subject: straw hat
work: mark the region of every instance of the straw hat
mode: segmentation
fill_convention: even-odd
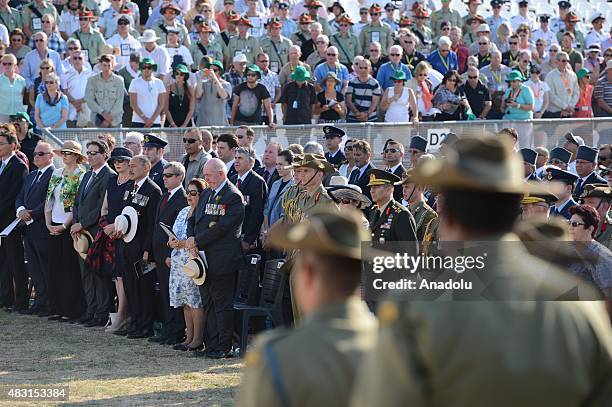
[[[182,268],[183,273],[193,280],[198,286],[203,285],[205,281],[207,272],[207,268],[205,263],[199,255],[195,257],[192,256],[188,261]]]
[[[69,140],[64,142],[61,148],[53,150],[54,153],[58,155],[64,152],[67,152],[75,154],[80,156],[85,159],[85,155],[82,152],[82,145],[75,141]]]
[[[88,250],[93,242],[93,238],[91,234],[86,230],[84,230],[76,236],[73,240],[73,246],[78,255],[84,260],[86,259]]]

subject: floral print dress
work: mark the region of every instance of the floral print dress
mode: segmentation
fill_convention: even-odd
[[[183,273],[182,269],[189,259],[188,249],[173,249],[171,255],[171,264],[169,282],[169,288],[170,304],[172,307],[179,308],[186,305],[192,308],[201,308],[203,307],[199,289],[193,280]],[[187,223],[190,207],[188,206],[180,211],[173,226],[173,230],[179,240],[183,240],[187,239]]]

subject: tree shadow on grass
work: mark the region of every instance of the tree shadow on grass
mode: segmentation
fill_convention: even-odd
[[[229,406],[233,405],[232,396],[236,389],[235,387],[220,389],[210,389],[194,391],[163,391],[157,392],[114,397],[113,398],[93,399],[81,402],[66,402],[61,405],[74,407],[81,406],[167,406],[185,405],[211,406]]]

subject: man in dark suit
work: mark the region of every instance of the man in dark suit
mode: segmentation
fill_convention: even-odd
[[[254,137],[254,130],[249,126],[245,125],[241,125],[236,129],[235,133],[238,143],[238,147],[247,147],[253,149]],[[256,155],[255,159],[255,163],[253,169],[256,171],[262,167],[262,163],[260,159]]]
[[[388,139],[385,145],[383,153],[387,167],[387,171],[402,179],[406,169],[402,163],[404,156],[404,145],[392,139]],[[395,200],[401,203],[403,196],[403,189],[401,185],[396,185],[393,194]]]
[[[576,172],[579,178],[576,183],[576,187],[574,191],[574,196],[579,197],[584,190],[584,185],[597,184],[602,184],[606,185],[607,181],[598,175],[595,171],[597,167],[597,160],[598,150],[594,148],[586,146],[580,146],[577,151],[575,163],[576,167]]]
[[[101,210],[106,192],[109,178],[116,173],[106,163],[109,156],[109,148],[107,144],[98,140],[92,140],[87,143],[87,159],[91,168],[83,177],[78,189],[73,212],[73,223],[70,232],[74,240],[80,234],[87,232],[94,238],[100,229],[98,224],[101,214]],[[79,264],[81,271],[81,277],[87,306],[86,313],[77,321],[87,327],[105,326],[108,320],[108,315],[113,308],[113,288],[110,276],[103,276],[88,269],[83,259],[79,256]]]
[[[208,266],[205,282],[200,288],[206,315],[205,337],[206,355],[211,358],[223,358],[231,356],[232,339],[234,320],[232,304],[237,271],[244,263],[240,240],[245,212],[242,194],[227,178],[227,169],[225,163],[218,159],[210,159],[205,166],[204,173],[210,189],[202,193],[194,215],[189,220],[187,232],[187,246],[192,252],[203,250],[206,255]]]
[[[164,168],[164,183],[167,191],[162,197],[156,211],[156,217],[153,229],[152,245],[153,255],[156,264],[157,278],[159,286],[159,298],[161,315],[163,324],[162,331],[156,336],[148,339],[152,342],[174,345],[183,338],[185,330],[185,323],[182,308],[170,307],[169,288],[170,262],[171,250],[168,246],[168,236],[160,226],[160,222],[172,227],[180,211],[188,205],[185,191],[182,185],[186,169],[180,162],[169,162]]]
[[[227,133],[219,135],[217,143],[217,151],[219,158],[225,163],[227,172],[227,179],[231,181],[231,182],[235,182],[237,176],[237,172],[234,166],[235,153],[238,146],[238,139],[234,135]]]
[[[149,159],[151,166],[149,176],[157,185],[164,194],[166,191],[163,181],[163,169],[167,162],[163,157],[164,153],[164,148],[167,146],[168,142],[160,137],[150,133],[144,135],[143,154]]]
[[[352,171],[349,177],[349,183],[360,187],[364,195],[371,199],[370,188],[368,185],[369,181],[368,171],[373,168],[375,168],[371,162],[372,151],[368,142],[364,140],[358,140],[353,145],[353,154],[355,162],[355,167]]]
[[[21,311],[28,307],[27,279],[24,261],[22,234],[21,230],[17,228],[6,237],[1,237],[0,254],[0,307],[5,306],[9,310]],[[16,198],[22,188],[28,173],[26,165],[14,154],[18,144],[15,128],[12,124],[1,124],[0,130],[0,231],[4,229],[16,219],[15,206]]]
[[[556,181],[565,184],[565,188],[557,193],[557,200],[554,205],[551,206],[549,212],[550,216],[562,216],[568,220],[572,217],[569,212],[570,208],[579,204],[572,198],[572,193],[574,190],[575,183],[578,178],[576,175],[570,172],[553,167],[549,167],[545,172],[544,177],[544,181]]]
[[[323,129],[325,140],[326,146],[328,151],[325,155],[325,159],[337,169],[345,162],[346,158],[342,151],[340,147],[342,140],[346,133],[341,129],[337,127],[333,126],[324,126]]]
[[[242,228],[242,247],[245,253],[249,252],[259,246],[258,243],[260,232],[264,217],[264,208],[267,197],[268,189],[267,185],[263,178],[252,170],[255,160],[255,153],[253,149],[245,147],[239,147],[236,151],[235,166],[238,172],[238,176],[235,184],[242,194],[244,199],[245,209],[245,218]]]
[[[537,153],[534,149],[528,148],[521,148],[520,151],[521,157],[523,162],[524,178],[525,181],[538,181],[540,180],[536,173],[536,167]]]
[[[266,147],[263,157],[263,166],[258,169],[256,173],[262,177],[266,183],[269,191],[271,186],[276,180],[280,178],[278,171],[276,169],[276,162],[278,154],[282,151],[280,143],[274,142],[270,142]]]
[[[48,257],[49,231],[45,225],[44,209],[48,184],[55,167],[53,165],[53,154],[51,145],[45,142],[39,142],[33,152],[33,164],[39,169],[30,172],[15,202],[17,216],[26,224],[24,240],[25,252],[28,260],[27,265],[27,271],[31,278],[36,294],[33,305],[28,309],[20,312],[28,314],[48,315],[48,302],[47,291],[49,272]]]
[[[151,164],[146,156],[142,155],[131,158],[129,166],[130,180],[130,192],[124,196],[124,207],[130,206],[134,208],[138,215],[137,227],[135,236],[130,242],[118,241],[117,255],[117,262],[124,267],[122,271],[125,290],[129,305],[129,314],[131,321],[127,329],[114,332],[118,335],[128,335],[128,338],[145,338],[153,335],[152,327],[154,316],[154,287],[156,279],[155,272],[149,271],[153,268],[148,263],[153,260],[152,252],[152,238],[156,212],[162,194],[160,188],[149,177]],[[117,239],[123,237],[120,232],[115,234]]]

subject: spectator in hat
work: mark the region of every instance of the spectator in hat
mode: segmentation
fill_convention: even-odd
[[[270,118],[269,127],[275,127],[273,112],[272,112],[270,95],[265,86],[259,83],[261,76],[261,70],[256,64],[247,65],[245,72],[246,76],[246,81],[233,88],[233,94],[232,111],[230,121],[230,125],[255,124],[262,124],[262,108],[265,109],[266,116]]]
[[[225,60],[227,65],[239,55],[245,55],[248,63],[254,63],[257,55],[262,51],[258,40],[250,34],[249,29],[253,27],[249,19],[243,16],[237,21],[238,31],[238,35],[231,37],[228,44],[225,48]]]
[[[579,197],[582,193],[586,185],[593,184],[607,184],[606,180],[599,176],[595,170],[597,169],[597,158],[598,150],[588,146],[585,145],[578,147],[575,163],[576,167],[576,172],[579,178],[577,181],[574,195]]]
[[[558,67],[547,74],[546,81],[550,88],[550,105],[544,117],[551,118],[555,118],[572,117],[574,113],[574,108],[579,99],[580,91],[578,85],[577,77],[570,66],[570,60],[569,55],[565,52],[559,52],[556,56]]]
[[[590,83],[591,79],[591,72],[585,68],[581,68],[576,74],[578,85],[580,91],[578,101],[575,107],[573,117],[584,118],[589,118],[593,117],[593,111],[591,103],[593,92],[593,87]]]
[[[92,22],[95,18],[93,11],[85,9],[79,12],[79,24],[80,28],[72,34],[70,38],[74,38],[79,40],[83,49],[86,50],[86,55],[89,63],[93,65],[97,62],[98,58],[102,53],[102,48],[105,44],[104,38],[100,32],[92,27]]]
[[[608,117],[612,116],[612,60],[607,60],[606,71],[602,77],[597,82],[594,92],[594,99],[597,105],[597,117]],[[610,49],[605,52],[612,52]]]
[[[227,101],[229,100],[232,93],[232,85],[224,79],[223,63],[219,60],[215,60],[202,70],[202,74],[198,76],[195,92],[195,97],[201,100],[197,114],[197,126],[209,126],[214,125],[221,126],[225,126],[229,125],[226,112]]]
[[[289,39],[281,35],[281,30],[282,24],[279,19],[274,18],[267,22],[268,35],[260,40],[260,45],[264,53],[268,55],[269,63],[269,69],[276,74],[280,73],[280,69],[288,62],[288,53],[289,49],[293,44]],[[259,54],[256,58],[259,59]]]
[[[205,0],[203,0],[196,3],[195,7],[190,10],[186,13],[184,18],[186,27],[193,32],[195,31],[197,36],[197,31],[201,25],[209,25],[215,34],[220,34],[221,29],[215,18],[212,3]]]
[[[140,12],[137,5],[135,3],[122,0],[114,0],[110,2],[110,7],[101,13],[98,23],[97,23],[99,31],[108,39],[115,35],[118,31],[119,20],[123,19],[127,20],[129,26],[139,28],[140,26]],[[63,17],[61,22],[64,22]]]
[[[284,37],[289,38],[298,31],[298,24],[293,19],[289,18],[289,9],[290,7],[288,2],[284,0],[281,0],[277,6],[277,17],[282,24],[282,28],[281,32]]]
[[[156,77],[162,79],[170,72],[171,66],[171,59],[166,50],[160,46],[156,45],[159,38],[154,30],[148,29],[143,31],[143,33],[139,40],[143,45],[139,52],[140,52],[142,58],[148,58],[152,59],[157,67],[155,74]]]
[[[539,39],[545,40],[547,45],[557,44],[558,42],[556,35],[552,30],[549,25],[550,15],[545,13],[539,15],[538,20],[540,24],[540,27],[531,33],[531,39],[535,44]]]
[[[585,52],[587,57],[584,60],[584,67],[592,74],[590,82],[594,87],[600,75],[600,68],[604,60],[600,55],[601,51],[599,44],[590,44]]]
[[[426,153],[427,145],[428,143],[426,139],[420,136],[413,136],[410,141],[410,143],[406,152],[407,152],[410,162],[410,168],[414,168],[419,158]]]
[[[468,13],[462,17],[462,22],[459,26],[463,33],[467,33],[470,31],[470,27],[473,18],[477,18],[481,23],[485,23],[484,19],[478,14],[478,9],[482,4],[480,0],[467,0],[464,2],[468,8]],[[430,8],[432,9],[436,7]]]
[[[384,113],[385,122],[390,122],[405,123],[411,121],[415,124],[419,122],[419,111],[417,105],[417,101],[413,89],[406,86],[407,77],[403,71],[397,71],[390,77],[393,82],[393,86],[386,89],[382,96],[380,108],[382,113]]]
[[[168,54],[172,62],[171,67],[173,70],[173,78],[174,76],[174,70],[176,65],[181,64],[185,65],[190,69],[194,66],[194,61],[192,55],[187,47],[179,43],[179,30],[174,27],[167,27],[166,39],[166,43],[161,46]]]
[[[189,49],[194,61],[200,61],[205,56],[209,56],[215,60],[223,61],[223,48],[219,41],[211,41],[211,37],[213,30],[209,25],[201,24],[198,30],[198,37],[191,44]]]
[[[572,154],[572,152],[562,147],[554,147],[550,152],[549,158],[547,164],[555,166],[563,170],[567,170]]]
[[[12,54],[5,54],[0,59],[5,74],[0,75],[0,92],[3,96],[0,100],[0,122],[9,122],[9,116],[25,110],[23,102],[26,92],[26,82],[24,78],[17,73],[17,58]]]
[[[344,119],[346,115],[346,108],[344,95],[336,90],[336,87],[339,81],[334,72],[329,72],[325,81],[323,90],[317,94],[317,102],[312,113],[319,116],[319,123],[337,123]]]
[[[411,30],[419,40],[418,49],[421,52],[425,54],[429,54],[432,49],[433,45],[433,40],[434,36],[433,31],[428,25],[430,15],[428,11],[421,7],[417,7],[413,13],[413,17],[415,22]]]
[[[575,37],[574,33],[569,32],[565,32],[560,38],[560,42],[562,51],[568,54],[570,62],[570,66],[575,72],[581,68],[584,62],[583,57],[580,51],[576,49],[573,45],[573,41]]]
[[[159,136],[149,133],[144,135],[143,153],[149,161],[151,168],[148,172],[150,177],[160,189],[163,193],[167,193],[163,179],[163,172],[165,165],[169,162],[164,159],[164,150],[168,144],[168,141]]]
[[[551,30],[556,33],[565,27],[565,19],[567,14],[570,10],[572,6],[569,0],[561,0],[557,2],[558,10],[558,17],[551,18]]]
[[[303,66],[297,66],[294,70],[291,76],[292,80],[283,87],[279,101],[281,104],[283,115],[283,120],[284,124],[311,124],[313,115],[316,108],[317,98],[315,88],[309,81],[310,75],[307,69]]]
[[[130,31],[132,22],[130,20],[127,15],[121,15],[117,20],[117,29],[115,34],[111,36],[106,42],[108,45],[112,46],[114,50],[118,49],[119,51],[115,56],[116,65],[114,69],[118,71],[125,66],[128,66],[130,61],[130,56],[134,53],[139,53],[143,45],[134,37]]]
[[[502,7],[504,2],[501,0],[491,0],[490,4],[492,15],[485,19],[486,23],[490,28],[491,32],[491,36],[490,38],[492,42],[496,42],[498,38],[497,37],[497,30],[502,23],[509,23],[509,20],[502,16],[501,13]],[[432,19],[433,22],[433,16]]]
[[[474,17],[469,17],[466,21],[468,25],[463,33],[463,41],[465,45],[469,47],[475,42],[476,42],[479,36],[478,34],[478,30],[480,26],[485,24],[485,21],[483,17],[479,15],[472,16]]]
[[[166,90],[163,82],[153,75],[157,70],[157,64],[150,58],[144,58],[140,64],[139,68],[142,76],[133,80],[129,87],[130,101],[131,107],[133,111],[132,122],[132,127],[141,127],[148,128],[161,126],[160,116],[165,106],[166,96]]]
[[[557,32],[557,39],[560,44],[562,44],[564,52],[568,52],[570,49],[574,49],[578,52],[582,52],[585,48],[585,42],[584,35],[582,31],[577,29],[577,25],[580,21],[580,17],[573,11],[569,11],[565,16],[564,23],[565,27],[561,29]],[[568,33],[571,34],[571,40],[568,45],[564,45],[563,37]]]
[[[325,142],[328,152],[325,153],[325,159],[336,168],[339,168],[341,164],[345,163],[346,158],[343,152],[341,151],[340,147],[343,137],[347,134],[342,130],[337,127],[333,126],[324,126],[323,130],[324,134]]]
[[[190,37],[186,26],[176,19],[181,15],[181,10],[178,6],[171,2],[160,6],[161,19],[157,20],[150,26],[148,25],[153,17],[153,15],[147,24],[147,28],[152,28],[155,33],[158,37],[157,40],[157,44],[160,45],[167,43],[167,39],[168,29],[171,27],[178,30],[179,40],[180,44],[189,47],[190,43]]]
[[[605,21],[605,17],[602,12],[596,11],[589,18],[592,28],[587,34],[585,39],[585,43],[588,46],[595,44],[600,46],[610,37],[608,33],[603,29]]]
[[[435,121],[463,120],[465,111],[470,107],[464,92],[461,90],[462,81],[461,77],[456,70],[451,70],[446,73],[440,86],[436,88],[432,102],[434,108],[438,109],[442,113],[436,114]]]
[[[509,87],[505,92],[504,97],[502,100],[501,109],[504,114],[503,120],[529,120],[533,118],[534,102],[534,96],[530,88],[524,85],[525,78],[523,76],[519,71],[515,70],[506,76],[506,82],[509,83]]]
[[[457,57],[457,53],[451,50],[452,41],[449,37],[442,36],[438,41],[438,49],[434,50],[427,58],[427,60],[434,69],[444,75],[451,70],[455,70],[459,69]]]
[[[173,70],[173,75],[174,82],[166,86],[167,100],[165,104],[165,127],[189,127],[193,125],[193,116],[195,108],[195,97],[194,90],[188,81],[190,76],[190,72],[186,65],[178,64]]]
[[[536,119],[542,118],[544,112],[548,109],[549,101],[549,95],[550,89],[547,83],[541,80],[541,70],[539,66],[534,64],[530,69],[530,79],[524,83],[525,86],[531,89],[534,97],[534,103],[533,118]]]
[[[431,10],[434,10],[431,15],[431,25],[434,31],[434,35],[437,37],[444,35],[448,36],[450,33],[444,33],[441,29],[441,22],[448,22],[450,26],[462,26],[462,19],[460,13],[456,10],[451,9],[450,6],[451,0],[441,0],[441,8],[439,9],[432,8]]]
[[[361,53],[361,46],[358,37],[352,33],[354,24],[352,19],[346,14],[341,14],[337,20],[338,30],[330,38],[330,43],[335,46],[340,50],[339,61],[346,66],[350,66],[355,57]]]
[[[519,150],[519,152],[522,158],[523,166],[523,175],[525,181],[540,181],[536,174],[536,169],[537,153],[534,149],[528,148],[523,148]]]
[[[383,54],[387,53],[393,44],[393,32],[391,28],[381,21],[382,8],[379,4],[375,3],[369,7],[370,22],[361,29],[359,35],[359,42],[362,48],[362,55],[369,55],[370,43],[377,42],[381,44],[381,49]]]
[[[382,18],[382,22],[390,26],[393,32],[397,32],[399,28],[399,26],[398,22],[395,17],[395,11],[397,10],[397,6],[392,2],[387,2],[384,7],[385,12],[385,16],[386,17]]]
[[[41,137],[33,133],[32,129],[33,127],[30,117],[25,111],[20,111],[10,116],[10,121],[15,128],[15,134],[20,146],[19,151],[23,152],[28,159],[28,163],[34,163],[35,159],[34,152],[37,145],[41,140]],[[34,169],[31,166],[30,169]]]
[[[522,25],[527,25],[530,31],[536,30],[537,26],[534,15],[528,10],[529,2],[526,0],[521,0],[518,3],[519,11],[518,15],[514,15],[510,20],[511,25],[513,30],[516,31]]]

